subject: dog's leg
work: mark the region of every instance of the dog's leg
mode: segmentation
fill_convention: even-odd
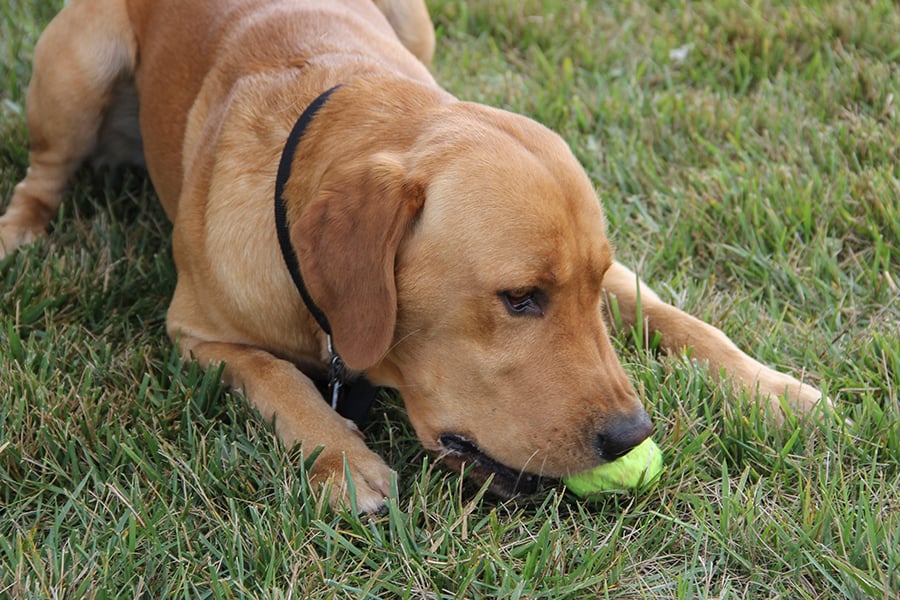
[[[27,95],[26,115],[31,144],[27,175],[15,188],[7,211],[0,219],[0,257],[42,234],[57,211],[67,180],[94,149],[106,107],[117,81],[132,69],[136,50],[134,38],[123,0],[72,0],[46,28],[35,49],[34,69]]]
[[[318,448],[322,448],[312,467],[311,480],[320,485],[332,482],[330,504],[336,508],[341,505],[350,506],[344,467],[345,460],[356,490],[357,507],[360,512],[373,513],[381,509],[390,491],[391,472],[382,459],[366,446],[361,433],[353,422],[341,417],[326,403],[314,384],[291,363],[277,358],[263,350],[237,344],[200,341],[183,336],[179,341],[184,357],[194,357],[204,369],[224,362],[223,380],[230,386],[243,392],[248,401],[261,415],[266,422],[273,423],[277,434],[288,448],[301,442],[307,456]]]
[[[426,5],[424,0],[374,0],[379,9],[387,18],[395,32],[405,47],[409,50],[426,66],[430,66],[433,58],[435,43],[434,28]]]
[[[823,396],[817,389],[790,376],[766,367],[743,352],[720,330],[664,302],[630,270],[618,263],[614,263],[605,276],[603,284],[606,293],[615,298],[625,327],[635,326],[638,310],[638,284],[641,318],[646,320],[649,330],[661,333],[661,346],[669,352],[676,353],[688,350],[692,359],[709,364],[710,373],[717,378],[723,369],[726,376],[744,385],[762,401],[768,401],[775,415],[781,416],[779,396],[785,396],[792,409],[802,413],[809,412]]]

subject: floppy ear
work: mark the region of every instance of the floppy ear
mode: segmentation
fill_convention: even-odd
[[[425,186],[410,182],[399,158],[388,154],[379,154],[366,164],[325,183],[291,228],[291,238],[308,292],[331,324],[334,347],[350,369],[363,370],[377,364],[387,352],[392,341],[396,322],[397,298],[395,279],[395,261],[398,248],[414,217],[424,205]]]

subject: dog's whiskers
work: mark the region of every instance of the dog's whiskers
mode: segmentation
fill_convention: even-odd
[[[416,334],[420,333],[423,330],[417,329],[408,333],[396,341],[389,347],[388,352],[389,353],[397,349],[401,343],[405,341],[409,338]]]
[[[519,476],[516,482],[517,487],[523,477],[528,477],[536,475],[540,478],[543,471],[543,467],[546,461],[546,456],[542,463],[541,468],[536,474],[527,472],[526,469],[533,459],[537,456],[538,452],[536,449],[532,453],[526,461],[522,468],[519,471]]]

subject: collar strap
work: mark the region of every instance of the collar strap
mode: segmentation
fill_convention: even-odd
[[[303,280],[295,250],[291,244],[286,212],[286,204],[283,198],[284,189],[290,174],[294,156],[301,139],[312,119],[329,98],[342,85],[337,85],[324,92],[313,101],[299,117],[288,137],[281,156],[275,184],[275,220],[278,239],[283,258],[294,284],[308,309],[323,331],[330,337],[332,332],[329,322],[322,311],[311,298]]]
[[[313,301],[304,282],[296,253],[291,243],[287,217],[286,204],[283,197],[285,186],[290,175],[295,154],[303,135],[313,118],[329,98],[341,86],[340,84],[327,90],[317,97],[303,112],[289,134],[282,153],[276,178],[274,204],[275,222],[278,240],[282,255],[293,282],[310,313],[327,336],[328,350],[330,355],[329,366],[329,378],[330,400],[332,408],[344,417],[352,420],[361,428],[365,425],[370,407],[378,393],[378,388],[374,387],[363,375],[351,382],[347,382],[346,369],[340,357],[334,349],[332,343],[332,329],[325,314]]]

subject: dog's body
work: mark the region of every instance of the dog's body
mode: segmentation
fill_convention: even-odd
[[[225,379],[245,394],[286,443],[323,448],[313,467],[314,479],[343,481],[344,461],[355,482],[360,510],[377,510],[388,492],[389,468],[366,447],[355,427],[326,404],[307,374],[321,371],[329,358],[326,336],[297,292],[279,249],[273,207],[276,171],[288,135],[301,113],[325,91],[340,85],[310,120],[294,155],[283,195],[291,244],[310,295],[330,321],[335,347],[350,368],[364,372],[373,383],[398,389],[422,444],[455,464],[476,461],[501,492],[512,492],[520,475],[566,476],[614,458],[649,436],[652,427],[612,349],[604,322],[603,295],[614,296],[626,326],[635,323],[638,307],[669,351],[691,348],[693,357],[747,385],[775,407],[785,393],[796,410],[808,411],[822,396],[816,389],[765,367],[741,352],[718,330],[665,303],[612,258],[603,216],[591,184],[561,138],[528,119],[479,105],[460,102],[438,87],[427,70],[434,44],[433,31],[422,1],[304,0],[73,0],[48,27],[36,50],[27,114],[32,143],[29,169],[0,221],[0,256],[41,234],[55,213],[68,178],[92,154],[112,151],[129,161],[145,160],[156,191],[174,225],[173,240],[178,282],[168,317],[168,331],[184,353],[204,365],[225,362]],[[347,486],[335,485],[333,501],[342,501]],[[139,133],[133,103],[140,102]]]

